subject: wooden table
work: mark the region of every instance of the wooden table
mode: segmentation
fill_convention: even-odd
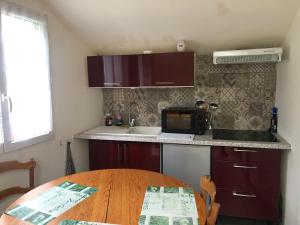
[[[50,188],[66,181],[74,182],[84,185],[98,188],[98,192],[93,195],[52,221],[49,225],[59,224],[59,222],[65,219],[70,219],[94,222],[99,222],[126,225],[137,225],[140,214],[146,188],[149,185],[159,186],[186,187],[186,184],[172,177],[165,176],[165,175],[153,172],[140,170],[118,169],[114,169],[112,170],[102,170],[86,172],[60,178],[40,186],[22,196],[8,208],[11,208],[23,202],[34,198],[41,193],[46,191]],[[205,203],[198,193],[195,193],[198,212],[200,219],[200,225],[205,225]],[[10,216],[3,214],[0,219],[0,225],[30,225],[30,223],[25,222]]]

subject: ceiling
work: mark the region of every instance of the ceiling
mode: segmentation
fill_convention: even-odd
[[[54,12],[75,34],[99,54],[139,53],[145,50],[153,50],[153,52],[175,51],[177,41],[182,39],[186,41],[188,50],[192,50],[201,53],[210,53],[214,50],[239,49],[248,48],[273,47],[281,45],[300,4],[300,0],[182,0],[44,0]]]

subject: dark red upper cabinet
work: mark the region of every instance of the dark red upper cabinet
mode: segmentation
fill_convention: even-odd
[[[176,52],[174,53],[160,53],[145,55],[130,55],[108,56],[88,56],[88,65],[89,87],[138,87],[161,86],[194,86],[194,52]]]
[[[89,56],[87,57],[88,71],[88,77],[89,87],[104,87],[104,79],[103,62],[102,57],[98,56]]]
[[[177,52],[175,53],[160,53],[147,55],[143,55],[139,58],[142,58],[142,69],[141,73],[143,78],[140,86],[194,86],[194,52]]]
[[[135,87],[139,86],[138,61],[138,55],[125,55],[123,56],[88,56],[88,68],[89,86],[92,87]]]

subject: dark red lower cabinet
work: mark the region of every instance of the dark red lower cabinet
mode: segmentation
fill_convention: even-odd
[[[220,202],[221,206],[220,214],[225,215],[244,218],[248,218],[266,220],[271,220],[275,221],[279,219],[279,197],[278,193],[274,193],[255,191],[241,191],[234,189],[227,189],[217,188],[217,202]]]
[[[154,143],[127,142],[113,141],[107,141],[89,140],[89,146],[90,170],[121,168],[140,169],[153,171],[160,172],[160,144]]]
[[[138,169],[149,170],[157,172],[160,172],[160,144],[152,143],[143,143],[127,142],[123,144],[124,158],[124,166],[127,168]]]
[[[219,187],[223,187],[240,190],[249,191],[253,190],[257,191],[274,192],[278,194],[280,185],[279,181],[280,175],[280,171],[274,171],[274,167],[263,165],[259,165],[255,163],[250,164],[234,162],[220,161],[213,161],[213,176],[215,181]],[[267,178],[268,182],[265,182]],[[226,174],[226,176],[223,175]]]
[[[211,172],[212,178],[216,185],[217,189],[217,201],[221,204],[220,213],[222,215],[245,218],[258,219],[274,221],[278,221],[280,217],[280,168],[281,154],[280,150],[264,149],[234,148],[228,147],[212,147],[212,157]]]
[[[122,157],[120,147],[118,143],[119,142],[107,141],[98,141],[90,140],[89,143],[89,162],[90,170],[106,169],[119,168],[121,167],[121,163]]]

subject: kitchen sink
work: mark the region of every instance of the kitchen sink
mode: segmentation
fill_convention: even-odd
[[[93,129],[89,130],[84,133],[89,134],[108,134],[113,135],[113,134],[117,135],[122,134],[127,134],[129,131],[127,127],[111,126],[100,126]]]
[[[129,128],[129,132],[127,133],[132,134],[143,135],[150,136],[148,135],[152,136],[156,136],[160,134],[161,132],[161,128],[159,127],[149,127],[141,126],[137,126],[135,127],[131,127]]]
[[[89,130],[85,132],[86,134],[105,135],[127,136],[141,136],[154,137],[158,136],[161,132],[161,127],[150,127],[142,126],[130,127],[126,127],[110,126],[112,127],[106,126],[100,126],[93,129]]]

